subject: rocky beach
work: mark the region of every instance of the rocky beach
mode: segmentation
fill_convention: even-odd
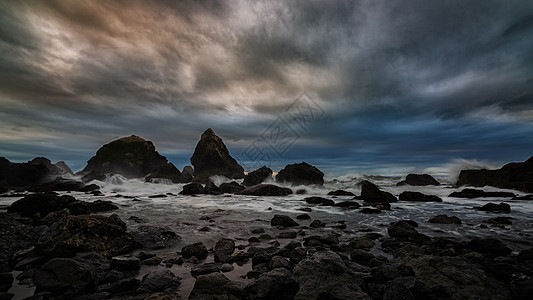
[[[323,172],[308,162],[295,162],[276,172],[265,166],[246,174],[213,130],[208,129],[201,136],[188,166],[180,170],[157,152],[153,143],[137,136],[121,138],[102,146],[81,172],[74,173],[62,162],[54,163],[43,157],[24,163],[15,163],[0,158],[0,299],[532,299],[533,290],[533,158],[521,163],[510,163],[497,170],[462,170],[456,182],[426,174],[407,174],[403,177],[371,176],[362,175],[325,178]]]

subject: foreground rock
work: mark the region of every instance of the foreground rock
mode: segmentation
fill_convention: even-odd
[[[242,299],[242,295],[243,285],[239,283],[233,282],[221,273],[211,273],[213,274],[202,275],[198,276],[196,280],[192,291],[189,297],[190,300],[201,299],[213,299],[236,300]]]
[[[408,220],[401,220],[394,223],[388,228],[388,232],[389,236],[403,242],[410,242],[418,244],[424,243],[429,241],[431,239],[425,235],[418,232],[415,227],[416,223],[412,221]]]
[[[61,296],[67,299],[72,298],[78,295],[86,294],[96,287],[96,275],[93,269],[88,265],[73,259],[63,258],[57,258],[49,261],[39,270],[35,273],[34,280],[36,288],[36,294],[43,292],[50,292],[52,295]]]
[[[26,163],[13,163],[3,157],[0,157],[0,185],[4,186],[4,190],[11,189],[27,188],[31,186],[37,185],[52,181],[59,176],[68,174],[72,174],[72,172],[64,162],[59,162],[53,165],[50,160],[42,157],[38,157]]]
[[[188,259],[194,256],[195,257],[199,260],[203,260],[207,258],[208,254],[208,251],[204,244],[200,242],[194,244],[188,245],[182,248],[181,255],[182,253],[183,258]]]
[[[263,196],[285,196],[291,194],[292,194],[292,190],[288,188],[285,188],[281,187],[271,184],[257,184],[259,185],[252,186],[245,189],[240,193],[244,195]]]
[[[167,159],[159,154],[155,149],[153,143],[137,136],[133,136],[120,138],[102,146],[88,162],[86,167],[79,173],[82,175],[92,175],[86,178],[93,178],[99,176],[95,174],[120,174],[127,178],[141,178],[159,170],[163,167],[167,166]]]
[[[425,186],[432,185],[437,186],[441,184],[434,178],[430,175],[426,174],[408,174],[405,180],[398,183],[397,182],[397,186],[402,186],[406,185],[415,186]]]
[[[479,198],[483,197],[488,198],[511,198],[517,196],[513,193],[507,192],[486,192],[482,190],[474,189],[464,189],[459,192],[454,192],[449,195],[449,197],[464,198]]]
[[[481,207],[475,207],[473,208],[482,211],[498,213],[510,213],[511,211],[510,205],[502,202],[502,203],[497,204],[493,203],[488,203],[484,205]]]
[[[317,168],[309,164],[303,162],[296,164],[290,164],[276,174],[276,182],[286,182],[290,183],[294,186],[299,185],[323,185],[324,181],[324,174]]]
[[[288,216],[284,215],[280,215],[276,214],[271,220],[271,226],[279,226],[290,227],[299,226],[299,224],[291,218]]]
[[[23,216],[32,217],[39,213],[39,217],[44,217],[53,212],[60,211],[64,209],[69,209],[69,213],[75,215],[89,214],[114,210],[119,208],[110,201],[99,200],[92,202],[87,202],[76,200],[74,197],[66,195],[60,196],[54,193],[47,193],[45,194],[30,194],[15,202],[9,207],[8,212],[17,213]]]
[[[192,181],[192,177],[187,174],[183,174],[176,168],[174,164],[170,163],[166,163],[168,164],[163,165],[158,168],[153,170],[144,180],[148,182],[159,183],[165,180],[169,180],[173,183],[187,183]]]
[[[390,193],[386,192],[380,190],[377,186],[370,182],[365,180],[361,184],[361,198],[366,202],[376,203],[385,202],[396,202],[397,200],[395,196]]]
[[[0,274],[10,272],[14,263],[13,258],[14,254],[19,251],[27,249],[35,245],[38,236],[34,231],[31,226],[26,223],[30,223],[29,219],[24,220],[17,215],[0,212]]]
[[[301,286],[293,299],[307,299],[371,299],[368,295],[361,290],[360,287],[362,280],[350,271],[338,254],[332,251],[323,251],[314,253],[310,258],[302,260],[294,268],[294,275]]]
[[[143,225],[130,232],[136,246],[140,248],[156,249],[160,249],[169,247],[175,244],[182,238],[174,232],[168,227],[162,227]]]
[[[243,299],[269,300],[270,299],[288,300],[293,299],[299,289],[299,284],[292,273],[288,270],[284,268],[276,268],[268,272],[262,274],[252,283],[246,286],[243,291]]]
[[[177,291],[181,283],[179,278],[174,275],[175,274],[168,270],[157,270],[147,274],[143,277],[139,288],[137,293],[146,294],[150,294],[154,293],[159,292],[166,294],[175,294]]]
[[[399,196],[399,200],[401,201],[416,202],[442,202],[442,200],[440,197],[433,195],[426,195],[419,192],[415,192],[405,191],[406,192],[402,192]]]
[[[255,185],[260,184],[266,180],[272,180],[272,175],[273,173],[271,169],[265,166],[262,167],[247,174],[244,178],[243,184],[246,188],[247,187]]]
[[[466,185],[479,187],[486,186],[492,186],[501,188],[518,190],[529,193],[533,193],[533,156],[526,161],[519,163],[510,163],[497,170],[465,170],[461,171],[458,180],[457,185],[461,186]]]
[[[208,128],[202,135],[191,158],[191,162],[194,167],[194,172],[195,180],[206,181],[210,176],[217,175],[221,175],[228,178],[237,179],[244,178],[244,170],[231,155],[220,137],[217,136],[211,128]]]

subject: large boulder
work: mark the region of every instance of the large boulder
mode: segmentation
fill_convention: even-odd
[[[26,163],[13,163],[3,157],[0,157],[0,182],[3,182],[3,185],[9,188],[25,188],[47,182],[52,181],[59,176],[69,174],[68,170],[65,169],[66,164],[62,163],[52,164],[50,160],[42,157],[38,157]]]
[[[149,273],[145,275],[142,279],[138,292],[143,293],[151,294],[157,292],[162,292],[167,294],[171,294],[176,293],[181,283],[180,278],[175,276],[175,274],[168,270],[157,270]]]
[[[187,259],[193,257],[193,256],[200,260],[206,259],[208,255],[208,251],[204,244],[201,242],[199,242],[194,244],[188,245],[182,248],[181,255],[182,253],[183,258]]]
[[[189,182],[193,179],[186,175],[185,176],[176,168],[174,164],[168,163],[152,171],[145,179],[146,182],[158,183],[164,180],[169,180],[173,183],[184,183]]]
[[[491,186],[508,189],[512,189],[530,193],[533,192],[533,156],[526,161],[518,163],[509,163],[499,169],[493,170],[461,170],[457,184],[457,186],[463,186],[465,185],[478,187],[487,186]]]
[[[245,189],[240,193],[244,195],[263,196],[285,196],[291,194],[292,194],[292,190],[288,188],[285,188],[281,187],[271,184],[257,184],[259,185],[252,186]]]
[[[442,200],[440,197],[433,195],[426,195],[419,192],[405,191],[406,192],[402,192],[399,196],[399,201],[418,202],[442,202]]]
[[[366,202],[374,203],[393,202],[397,201],[396,197],[390,193],[382,191],[374,184],[366,180],[361,183],[361,198]]]
[[[289,300],[293,299],[299,289],[299,284],[291,272],[284,268],[276,268],[268,272],[261,274],[256,280],[245,287],[243,291],[243,299],[254,300],[267,300],[271,299],[284,300]]]
[[[337,253],[330,251],[315,252],[311,257],[299,262],[294,268],[294,275],[301,286],[294,298],[295,300],[314,299],[372,299],[359,288],[362,280],[348,269],[345,263]]]
[[[16,215],[3,212],[0,212],[0,274],[11,271],[13,264],[13,257],[15,253],[21,250],[27,249],[35,245],[37,238],[32,226],[26,224],[28,222]]]
[[[448,196],[450,197],[463,198],[511,198],[517,196],[513,193],[509,192],[495,191],[497,192],[486,192],[482,190],[466,188],[460,191],[453,192]]]
[[[156,249],[160,249],[172,246],[173,245],[180,241],[181,237],[174,232],[168,227],[159,227],[155,226],[143,225],[131,231],[130,232],[136,246],[141,248]]]
[[[189,297],[190,300],[211,299],[237,300],[242,299],[242,295],[243,285],[237,282],[233,282],[221,273],[216,272],[210,274],[198,276],[194,284],[194,286]]]
[[[430,175],[426,174],[408,174],[405,180],[398,183],[397,182],[397,186],[402,186],[406,185],[415,186],[424,186],[433,185],[437,186],[441,184],[434,178]]]
[[[268,179],[272,179],[272,175],[273,173],[271,169],[265,166],[264,166],[247,174],[244,178],[243,184],[246,188],[247,187],[259,184]]]
[[[208,128],[202,135],[191,158],[191,162],[194,167],[194,174],[195,180],[206,181],[210,176],[219,175],[234,179],[239,179],[244,177],[244,170],[230,154],[221,138],[217,136],[211,128]]]
[[[57,258],[49,261],[40,269],[34,274],[34,281],[36,288],[36,294],[42,292],[49,292],[54,295],[66,297],[62,299],[72,298],[74,296],[84,294],[89,292],[96,287],[96,275],[94,270],[87,264],[72,259],[64,258]]]
[[[290,182],[293,186],[300,185],[323,185],[324,181],[324,174],[316,167],[304,162],[297,164],[290,164],[276,174],[276,182]]]
[[[101,147],[93,157],[89,160],[87,166],[79,174],[86,175],[91,173],[102,174],[114,173],[122,175],[127,178],[141,178],[167,165],[167,159],[159,154],[155,149],[153,143],[137,136],[133,135],[129,137],[124,137],[113,141]]]
[[[418,232],[415,227],[416,223],[409,220],[401,220],[394,223],[388,228],[388,232],[389,236],[403,242],[423,243],[427,242],[431,239],[427,236]]]

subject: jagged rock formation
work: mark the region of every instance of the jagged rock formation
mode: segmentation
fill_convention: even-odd
[[[316,167],[304,162],[297,164],[289,164],[276,175],[276,182],[290,182],[293,186],[298,185],[323,185],[324,181],[324,174]]]
[[[259,184],[268,179],[272,179],[272,175],[273,173],[271,169],[265,166],[262,167],[254,171],[247,174],[244,178],[243,184],[246,188],[247,187]]]
[[[194,167],[194,174],[195,180],[202,181],[206,181],[210,176],[219,175],[234,179],[239,179],[244,177],[244,170],[231,155],[220,137],[217,136],[211,128],[208,128],[202,135],[191,158],[191,162]]]
[[[137,136],[131,136],[118,139],[101,147],[93,157],[89,160],[87,165],[80,173],[88,178],[99,178],[94,174],[102,174],[111,173],[120,174],[128,178],[138,178],[143,177],[163,167],[167,166],[167,159],[159,154],[155,149],[153,143]]]
[[[70,168],[63,162],[52,164],[49,159],[42,157],[38,157],[26,163],[13,163],[3,157],[0,157],[0,186],[2,186],[6,189],[13,188],[26,188],[35,185],[52,181],[58,177],[69,173]]]

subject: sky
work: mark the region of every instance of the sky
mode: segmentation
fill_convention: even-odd
[[[14,162],[28,161],[37,156],[45,156],[54,161],[64,160],[75,170],[81,169],[100,146],[117,138],[134,134],[152,141],[159,152],[180,168],[187,165],[202,132],[210,127],[223,139],[232,154],[248,171],[263,163],[277,171],[287,164],[305,161],[318,167],[328,175],[361,174],[401,175],[410,172],[445,174],[462,166],[480,165],[496,167],[510,161],[523,161],[533,155],[533,1],[450,0],[444,1],[409,0],[405,1],[244,1],[240,0],[160,1],[117,0],[87,1],[62,0],[30,1],[6,0],[0,3],[0,155]]]

